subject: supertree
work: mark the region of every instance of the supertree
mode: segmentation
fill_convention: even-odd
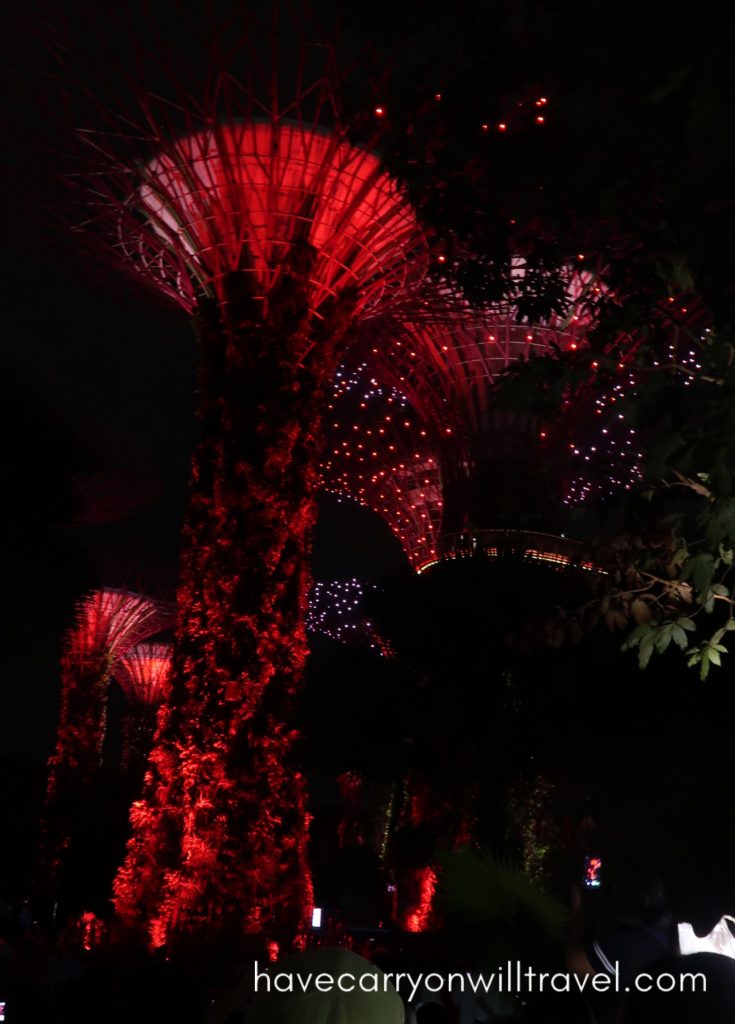
[[[125,695],[127,707],[123,722],[123,746],[121,764],[124,771],[135,770],[144,764],[152,744],[158,710],[168,697],[171,671],[171,645],[163,643],[140,643],[123,654],[113,667],[113,675]]]
[[[453,544],[451,538],[465,530],[514,525],[530,512],[524,505],[538,502],[533,479],[518,470],[528,467],[529,457],[537,454],[544,433],[541,415],[500,408],[493,393],[501,374],[512,364],[559,349],[576,349],[581,344],[577,328],[566,329],[515,323],[513,313],[478,315],[469,310],[458,315],[450,313],[445,320],[391,329],[392,345],[385,338],[373,347],[372,357],[380,363],[377,371],[391,376],[423,416],[426,428],[432,432],[440,449],[443,507],[440,548]]]
[[[64,890],[63,879],[71,861],[75,863],[84,856],[80,836],[81,820],[89,811],[85,799],[96,783],[100,767],[107,720],[107,697],[112,670],[120,657],[138,642],[160,630],[164,624],[164,614],[156,603],[147,597],[126,590],[105,588],[94,592],[79,602],[76,612],[76,621],[66,636],[62,658],[60,714],[55,751],[49,762],[50,769],[46,801],[44,847],[43,854],[55,894]]]
[[[551,526],[556,524],[572,450],[558,440],[548,441],[542,415],[498,408],[494,388],[505,369],[532,356],[581,349],[585,339],[575,319],[557,326],[517,324],[509,310],[480,315],[455,301],[434,303],[416,319],[387,316],[365,324],[354,361],[342,367],[335,381],[327,422],[328,445],[323,464],[324,487],[360,501],[385,518],[402,543],[409,561],[419,572],[444,555],[470,554],[481,545],[489,555],[522,546],[531,555],[564,565],[584,557],[574,547],[538,530],[551,510]],[[535,458],[546,470],[529,472]]]
[[[312,895],[306,856],[308,825],[304,777],[291,764],[297,734],[290,719],[307,652],[304,618],[309,586],[308,558],[318,482],[322,413],[329,385],[354,323],[402,299],[424,276],[427,261],[425,241],[410,207],[374,152],[382,111],[370,112],[370,133],[361,147],[352,143],[338,107],[339,79],[332,45],[311,45],[304,30],[262,29],[246,15],[235,46],[217,43],[199,100],[178,77],[172,83],[171,102],[160,100],[161,89],[137,86],[135,109],[107,112],[104,126],[83,136],[91,144],[84,174],[93,211],[86,232],[107,241],[130,268],[193,315],[201,353],[200,415],[202,436],[193,458],[191,495],[184,531],[170,707],[161,715],[143,795],[131,811],[132,837],[115,885],[115,909],[127,923],[147,926],[153,945],[162,945],[173,931],[195,933],[229,926],[254,933],[272,918],[290,928],[304,921]],[[287,33],[290,48],[281,67],[278,54]]]

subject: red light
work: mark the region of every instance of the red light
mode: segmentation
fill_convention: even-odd
[[[537,116],[535,120],[537,124],[541,125],[545,123],[545,119],[544,116],[540,115],[538,116]]]
[[[379,106],[375,108],[375,115],[379,117],[380,117],[384,116],[385,112],[385,108]]]
[[[503,132],[507,130],[507,124],[505,123],[499,123],[497,127],[499,131]]]
[[[489,129],[489,124],[487,123],[483,123],[481,126],[482,131],[488,131]]]
[[[436,93],[434,98],[437,102],[441,101],[442,97],[442,94],[440,93]]]

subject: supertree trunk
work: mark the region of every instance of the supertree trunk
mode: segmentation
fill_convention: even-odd
[[[349,294],[326,305],[315,318],[302,282],[314,253],[303,245],[268,303],[250,297],[244,273],[227,278],[225,301],[202,305],[195,324],[202,351],[201,440],[194,457],[190,503],[185,525],[171,700],[161,715],[142,800],[135,804],[131,815],[133,834],[115,889],[117,911],[126,922],[147,925],[154,946],[163,944],[175,932],[203,932],[228,926],[253,933],[270,919],[290,930],[304,921],[311,905],[311,881],[306,859],[309,820],[304,779],[291,765],[297,736],[292,717],[307,654],[305,616],[309,585],[310,540],[318,484],[322,405],[351,323],[353,303]]]
[[[60,724],[56,750],[50,761],[51,770],[47,798],[49,802],[58,793],[71,787],[88,786],[94,781],[99,771],[106,728],[108,695],[111,673],[111,657],[105,650],[81,664],[74,655],[66,651],[62,659]]]

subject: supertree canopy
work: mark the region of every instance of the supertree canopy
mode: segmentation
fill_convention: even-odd
[[[304,619],[309,585],[308,553],[314,520],[324,399],[356,319],[378,313],[420,282],[427,266],[426,246],[414,214],[374,152],[375,137],[362,146],[352,144],[338,108],[338,80],[332,48],[291,39],[288,66],[278,68],[279,36],[246,23],[238,47],[223,67],[216,55],[200,100],[175,81],[173,103],[159,101],[160,90],[138,89],[136,110],[107,113],[107,128],[85,135],[92,144],[85,174],[95,212],[87,230],[107,239],[132,269],[192,313],[201,349],[200,413],[203,435],[194,456],[190,505],[185,524],[170,707],[161,716],[143,795],[131,811],[132,838],[115,886],[116,910],[128,923],[146,926],[156,946],[177,932],[234,926],[247,931],[261,930],[267,920],[297,928],[310,910],[311,886],[306,857],[308,822],[304,779],[292,763],[297,734],[289,722],[307,651]]]
[[[158,709],[168,697],[171,671],[171,645],[163,643],[139,643],[121,656],[113,668],[113,674],[127,699],[127,709],[123,724],[122,768],[127,769],[142,763],[149,753],[153,738]]]
[[[124,253],[138,269],[192,311],[204,295],[228,302],[228,281],[233,272],[243,274],[248,293],[268,310],[299,248],[305,247],[310,256],[301,258],[300,283],[307,312],[313,314],[352,291],[352,312],[383,306],[395,295],[402,296],[406,285],[423,277],[422,243],[413,214],[374,154],[349,144],[340,129],[322,130],[318,124],[289,123],[287,110],[265,121],[222,122],[215,131],[195,133],[170,141],[140,173],[141,183],[120,228]],[[409,258],[418,249],[416,262]]]
[[[422,516],[423,535],[412,544],[419,557],[410,558],[418,569],[454,547],[464,532],[524,526],[536,530],[549,502],[546,473],[529,474],[529,464],[535,457],[550,467],[551,453],[544,458],[544,425],[537,415],[514,413],[497,407],[493,390],[502,372],[513,363],[535,354],[578,349],[583,340],[574,324],[563,330],[516,323],[510,315],[488,317],[449,308],[444,318],[413,323],[388,318],[366,325],[363,335],[376,380],[388,382],[404,394],[415,424],[403,446],[410,451],[419,442],[432,453],[435,486],[430,493],[434,514]]]
[[[62,656],[61,694],[59,723],[55,753],[51,756],[45,820],[45,852],[55,887],[68,859],[77,855],[78,810],[86,804],[80,794],[94,785],[100,766],[107,716],[107,694],[112,670],[116,663],[135,644],[159,631],[164,626],[164,614],[155,602],[142,595],[119,589],[105,589],[94,592],[79,603],[75,623],[67,635]]]
[[[409,561],[416,569],[435,559],[442,516],[442,493],[438,449],[429,442],[429,429],[401,391],[388,384],[380,384],[365,362],[351,367],[343,364],[336,374],[325,418],[326,448],[322,463],[323,488],[339,495],[345,495],[365,505],[384,518],[401,542]]]
[[[506,368],[534,356],[584,349],[581,311],[557,326],[517,324],[508,311],[492,311],[481,316],[450,297],[444,304],[433,299],[427,309],[416,303],[417,318],[389,316],[365,322],[358,351],[364,360],[353,359],[338,369],[326,420],[327,447],[323,462],[323,487],[352,497],[383,516],[401,541],[410,564],[420,571],[443,554],[462,552],[469,533],[490,552],[520,543],[519,525],[535,535],[529,550],[539,557],[552,539],[539,532],[539,524],[549,525],[549,507],[563,504],[564,482],[571,473],[576,447],[549,441],[541,416],[498,408],[494,388]],[[571,554],[548,550],[549,558],[567,565]],[[532,461],[543,467],[529,476]]]
[[[417,304],[418,318],[407,311],[368,321],[362,326],[358,354],[370,364],[375,389],[393,386],[413,411],[414,421],[405,444],[415,448],[419,442],[431,449],[437,464],[437,495],[441,524],[413,545],[416,552],[434,550],[437,555],[470,553],[480,548],[493,555],[508,549],[565,566],[584,557],[559,536],[565,505],[578,503],[593,486],[579,461],[591,462],[580,446],[590,446],[621,469],[611,474],[611,487],[629,488],[640,472],[634,432],[617,416],[614,423],[594,423],[595,417],[612,408],[633,379],[625,360],[618,364],[606,394],[595,382],[602,357],[609,371],[608,351],[633,350],[632,339],[618,334],[599,357],[588,348],[588,339],[596,324],[597,308],[610,296],[598,275],[572,267],[565,272],[566,294],[563,308],[538,323],[521,323],[512,295],[485,310],[472,309],[460,296],[440,287],[424,290],[429,299]],[[562,416],[552,415],[542,392],[520,404],[499,401],[496,386],[506,371],[540,356],[566,356],[574,358],[589,383],[564,394]],[[354,452],[348,426],[331,450]],[[515,260],[513,276],[518,286],[524,279],[523,261]],[[410,559],[419,569],[434,559],[418,557]]]

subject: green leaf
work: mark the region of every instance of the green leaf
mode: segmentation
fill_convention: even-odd
[[[700,648],[695,648],[689,655],[687,659],[687,667],[692,667],[700,662],[702,656]]]
[[[663,653],[668,647],[671,641],[673,633],[673,624],[667,624],[661,627],[660,627],[655,636],[655,648],[658,653]]]
[[[692,579],[695,587],[700,593],[708,592],[710,585],[714,569],[714,558],[712,554],[708,553],[701,553],[690,559],[685,565],[682,574],[682,580]]]
[[[672,636],[675,643],[681,650],[685,650],[688,645],[688,639],[686,633],[678,624],[673,624]]]
[[[679,547],[669,562],[670,566],[674,567],[678,566],[681,567],[690,555],[686,547]]]
[[[647,623],[642,623],[636,627],[624,643],[621,648],[622,651],[626,651],[635,647],[649,634],[653,632],[653,628]]]
[[[654,649],[654,636],[652,632],[641,642],[639,651],[638,662],[639,667],[642,671],[647,667]]]
[[[696,631],[696,626],[692,619],[685,617],[680,617],[676,620],[676,624],[686,631]]]

